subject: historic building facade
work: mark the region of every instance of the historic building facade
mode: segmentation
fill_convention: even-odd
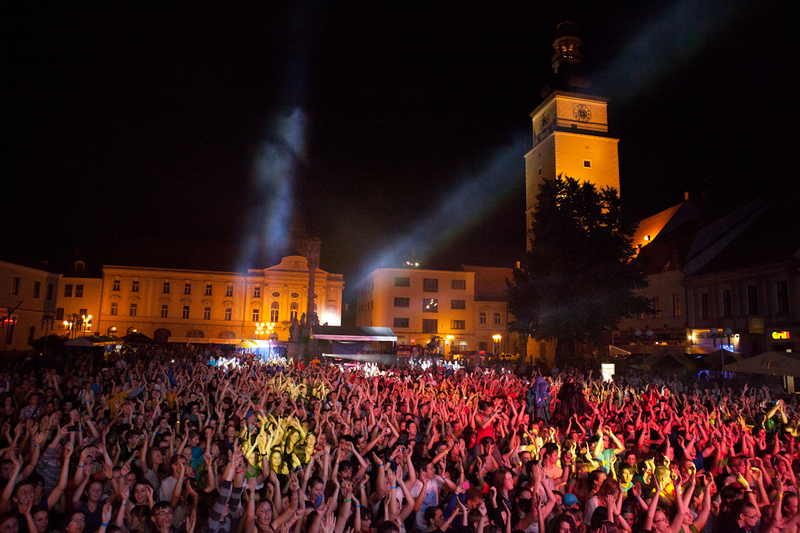
[[[125,335],[138,331],[160,342],[182,340],[206,339],[210,342],[229,342],[235,339],[255,338],[257,323],[274,323],[278,340],[287,340],[292,319],[302,320],[307,306],[309,272],[306,258],[301,256],[283,257],[280,264],[264,269],[249,269],[247,273],[109,266],[103,268],[101,308],[99,315],[98,331],[103,334]],[[321,324],[341,325],[343,276],[317,269],[315,273],[315,306]]]
[[[398,344],[425,345],[435,336],[443,355],[453,351],[470,351],[479,350],[504,352],[515,351],[516,334],[509,339],[507,300],[505,293],[505,280],[511,277],[511,268],[464,266],[462,271],[451,271],[408,268],[378,268],[357,284],[356,326],[390,327],[398,338]]]
[[[54,324],[57,305],[57,294],[60,276],[41,269],[0,261],[0,333],[3,351],[26,351],[31,349],[29,342],[44,335],[46,331],[52,331]]]
[[[608,98],[588,94],[589,85],[581,75],[582,55],[579,50],[581,42],[577,35],[577,28],[573,22],[563,22],[558,25],[556,39],[553,44],[556,54],[552,57],[554,74],[550,84],[542,90],[544,99],[531,114],[533,130],[533,142],[531,150],[525,154],[526,180],[526,227],[530,230],[540,185],[544,179],[553,179],[561,175],[592,183],[599,188],[609,186],[619,191],[619,171],[618,140],[609,134],[607,107]]]

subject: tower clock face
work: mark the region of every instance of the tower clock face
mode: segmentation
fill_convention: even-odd
[[[588,106],[581,104],[576,104],[573,109],[573,115],[575,120],[582,122],[589,122],[591,119],[591,110]]]

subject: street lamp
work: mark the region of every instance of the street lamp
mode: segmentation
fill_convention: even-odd
[[[500,334],[496,334],[492,336],[492,338],[494,342],[493,348],[493,352],[496,356],[497,352],[498,354],[499,346],[502,337]]]
[[[91,329],[92,315],[82,315],[81,318],[81,323],[83,331],[83,336],[86,336],[86,333],[89,332],[89,334]]]
[[[42,326],[45,330],[43,355],[46,355],[48,331],[48,329],[52,330],[53,325],[55,321],[55,316],[52,312],[48,312],[43,314],[43,316],[41,320]]]
[[[651,340],[654,334],[652,330],[648,328],[645,333],[646,337],[643,341],[643,366],[642,364],[643,371],[646,371],[646,352],[647,342]],[[641,338],[642,331],[638,329],[633,332],[637,339],[637,346]]]
[[[454,336],[452,335],[448,335],[447,334],[446,339],[445,343],[450,345],[450,354],[452,360],[453,352],[453,344]]]

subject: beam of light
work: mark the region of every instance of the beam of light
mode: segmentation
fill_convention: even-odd
[[[472,175],[465,176],[461,185],[452,191],[448,197],[436,202],[438,208],[403,236],[380,251],[364,264],[357,279],[360,279],[381,266],[390,267],[400,267],[406,260],[410,250],[414,249],[423,265],[426,258],[484,220],[493,209],[521,187],[524,182],[524,168],[522,156],[525,142],[530,134],[518,134],[510,145],[497,149],[490,159],[480,171]]]
[[[270,264],[275,264],[280,258],[281,253],[289,246],[293,204],[293,190],[294,174],[297,161],[304,156],[306,119],[301,108],[295,108],[289,113],[277,119],[271,139],[264,141],[255,161],[253,194],[255,195],[247,241],[242,248],[241,270],[251,267],[260,250],[265,251]]]
[[[749,2],[745,0],[705,1],[691,0],[682,0],[665,9],[661,16],[637,35],[614,60],[610,66],[598,75],[595,84],[598,92],[611,96],[618,105],[635,96],[647,87],[655,84],[690,59],[704,47],[713,45],[714,38]],[[703,72],[698,72],[698,76],[703,76]]]

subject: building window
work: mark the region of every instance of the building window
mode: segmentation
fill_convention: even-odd
[[[59,321],[64,319],[64,308],[57,308],[56,311],[56,320],[58,320]]]
[[[19,295],[21,281],[20,277],[13,277],[12,279],[11,295]]]
[[[452,329],[455,330],[464,330],[465,328],[465,320],[453,320],[452,325]]]
[[[500,325],[502,322],[501,318],[501,314],[497,312],[495,312],[494,315],[494,324],[496,325]]]
[[[423,281],[423,292],[438,292],[438,279],[428,279],[426,277]]]
[[[188,305],[184,305],[182,311],[182,319],[189,319],[189,314],[190,308]]]
[[[673,316],[678,317],[682,316],[681,298],[679,293],[673,293],[672,298]]]
[[[759,315],[758,294],[758,289],[757,285],[750,285],[747,287],[748,305],[748,311],[750,315]]]
[[[37,298],[36,299],[40,298],[41,286],[41,282],[39,281],[34,281],[33,292],[33,298]]]
[[[75,297],[78,298],[82,298],[83,296],[84,285],[80,284],[75,286]]]
[[[730,289],[726,289],[722,291],[723,311],[723,316],[728,317],[732,316],[732,298]]]
[[[299,307],[297,302],[291,302],[290,307],[290,320],[296,320],[298,317],[298,311]]]
[[[482,310],[479,314],[479,323],[482,324],[487,324],[487,313],[483,311]]]
[[[131,303],[130,306],[129,312],[129,316],[133,317],[137,317],[138,305],[135,303]]]
[[[592,163],[591,160],[583,160],[583,167],[586,168],[590,168],[592,167]]]
[[[653,315],[656,318],[661,318],[660,301],[658,297],[653,297],[655,298],[652,298]]]
[[[110,315],[113,316],[117,316],[118,314],[118,303],[116,302],[112,302],[111,304],[110,311]],[[62,310],[62,314],[63,312],[63,308],[61,308]]]
[[[466,309],[466,301],[464,300],[451,300],[451,309]]]
[[[170,282],[168,281],[164,281],[162,287],[162,293],[165,294],[169,294],[170,292]]]
[[[776,288],[777,306],[777,314],[789,314],[789,302],[788,281],[780,281],[775,283]]]
[[[189,282],[185,282],[184,287],[184,295],[191,295],[191,283]]]
[[[35,337],[36,330],[36,326],[29,326],[28,343],[30,346],[33,342]]]
[[[253,309],[252,312],[252,321],[255,322],[259,322],[260,320],[260,309]]]
[[[253,287],[253,298],[260,298],[261,296],[261,287],[257,285]]]
[[[701,293],[701,320],[709,320],[709,299],[707,293]]]
[[[226,287],[226,296],[228,297],[232,297],[233,295],[233,286],[232,284],[228,284]]]
[[[438,299],[423,299],[423,312],[438,313]]]
[[[279,310],[279,304],[277,301],[273,301],[271,305],[270,316],[270,321],[273,322],[278,322]]]
[[[48,283],[47,288],[46,299],[49,301],[53,300],[54,294],[54,284],[50,283]]]
[[[212,296],[212,284],[208,283],[205,287],[205,295],[208,296]]]
[[[65,284],[64,287],[64,297],[72,297],[73,289],[73,285],[71,284]]]
[[[82,309],[79,309],[79,315],[83,317],[86,317],[88,314],[88,310],[84,308],[80,308]]]
[[[409,318],[399,318],[395,317],[393,320],[393,327],[398,328],[408,328],[409,326]]]
[[[211,318],[211,307],[207,306],[205,308],[204,306],[203,319],[206,320],[210,320]]]
[[[169,308],[168,304],[162,304],[161,309],[161,318],[168,318],[168,308]]]
[[[395,277],[395,286],[400,287],[410,287],[410,278],[408,277]]]
[[[227,321],[231,321],[232,319],[232,308],[225,308],[224,315],[224,320]]]
[[[454,290],[466,290],[466,280],[451,280],[451,288]]]
[[[120,280],[118,279],[114,279],[112,285],[112,290],[115,291],[120,291]]]
[[[438,319],[423,319],[423,333],[438,333]]]
[[[410,299],[408,298],[396,297],[394,299],[394,307],[409,307],[410,303]]]

